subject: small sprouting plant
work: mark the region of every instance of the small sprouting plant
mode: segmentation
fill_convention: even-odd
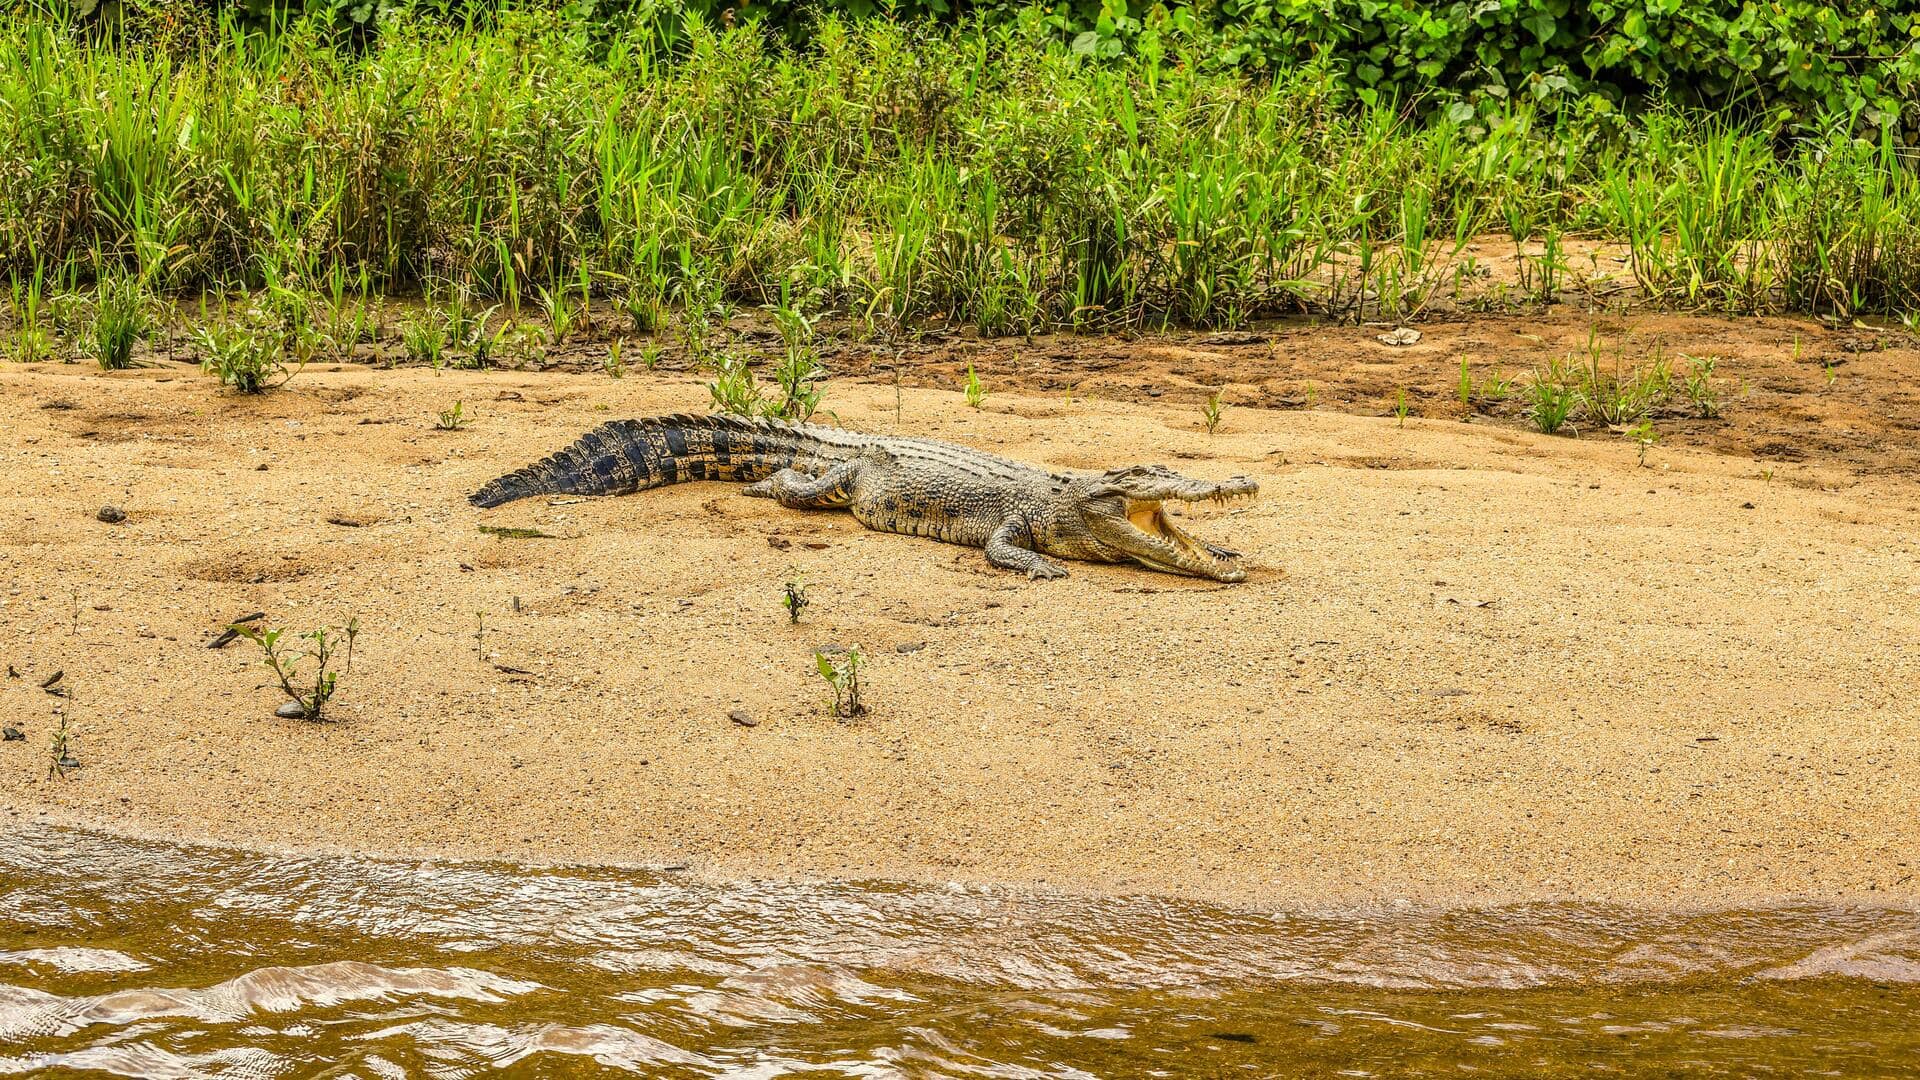
[[[1537,371],[1528,391],[1530,402],[1527,416],[1543,434],[1554,434],[1568,421],[1579,399],[1578,391],[1569,384],[1562,369],[1556,364],[1545,371]]]
[[[1482,399],[1494,402],[1503,401],[1512,395],[1512,379],[1501,375],[1496,371],[1491,373],[1481,382],[1478,392]]]
[[[797,624],[804,610],[810,602],[807,585],[798,571],[792,571],[783,585],[782,606],[788,611],[790,625]]]
[[[1638,465],[1642,468],[1646,467],[1648,452],[1657,444],[1659,437],[1650,420],[1643,419],[1636,425],[1628,430],[1626,434],[1635,441],[1638,452]]]
[[[714,366],[715,378],[708,386],[714,411],[748,417],[767,415],[771,410],[745,358],[737,354],[729,353],[720,355]]]
[[[423,317],[410,322],[402,331],[403,344],[410,360],[418,364],[425,364],[437,370],[443,365],[447,339],[447,328],[444,320]]]
[[[1684,380],[1684,390],[1702,419],[1712,419],[1719,415],[1718,393],[1711,380],[1717,363],[1717,357],[1710,357],[1688,358],[1688,365]]]
[[[323,710],[337,690],[339,674],[330,668],[342,642],[345,646],[345,673],[351,674],[353,648],[359,632],[358,618],[350,618],[339,636],[335,636],[332,627],[324,626],[294,637],[309,644],[311,651],[293,651],[283,644],[287,631],[282,627],[264,631],[245,624],[234,623],[228,628],[259,646],[263,654],[263,663],[272,671],[279,686],[298,710],[298,718],[316,722],[324,719]],[[308,659],[314,661],[311,681],[300,678],[299,667]]]
[[[1836,366],[1831,357],[1824,357],[1822,361],[1823,367],[1825,388],[1831,390],[1838,378]]]
[[[298,372],[298,368],[289,372],[282,358],[284,341],[277,332],[245,321],[222,321],[205,326],[194,334],[193,339],[202,356],[200,365],[203,372],[214,376],[223,385],[243,394],[259,394],[270,388],[275,377],[285,372],[284,382]]]
[[[967,376],[963,390],[966,403],[969,407],[978,409],[987,395],[983,385],[977,376],[974,367],[970,361],[967,370]]]
[[[1471,409],[1474,389],[1474,383],[1469,359],[1463,355],[1460,361],[1456,392],[1458,399],[1463,406]]]
[[[1397,419],[1397,427],[1404,427],[1404,422],[1410,411],[1409,399],[1405,389],[1401,388],[1397,391],[1394,411]]]
[[[121,370],[133,366],[131,357],[133,346],[151,327],[145,292],[138,278],[121,274],[110,274],[100,278],[93,308],[93,335],[96,359],[103,370]]]
[[[858,646],[852,646],[836,658],[823,651],[815,651],[817,673],[832,687],[834,696],[832,711],[834,716],[844,719],[854,719],[866,714],[868,709],[861,699],[860,669],[863,659]]]
[[[70,771],[80,768],[80,763],[74,756],[72,751],[69,715],[74,705],[74,698],[69,688],[64,702],[58,710],[59,720],[50,738],[48,779],[65,778]]]
[[[651,372],[655,370],[664,352],[664,347],[658,344],[649,344],[641,349],[641,364],[644,370]]]
[[[1201,410],[1203,423],[1206,431],[1210,436],[1215,433],[1222,419],[1224,409],[1219,392],[1214,392],[1203,405]]]
[[[626,373],[626,367],[622,357],[622,347],[620,339],[616,338],[609,344],[609,349],[602,363],[603,369],[608,376],[615,380],[622,379]]]
[[[462,401],[456,400],[452,407],[439,413],[436,420],[436,429],[444,431],[456,431],[464,429],[470,421],[464,412],[464,405]]]

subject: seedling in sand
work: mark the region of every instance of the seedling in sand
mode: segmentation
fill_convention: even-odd
[[[1398,427],[1404,427],[1404,422],[1410,411],[1409,399],[1406,392],[1404,388],[1397,391],[1395,411]]]
[[[802,613],[809,603],[808,590],[798,571],[792,571],[783,586],[782,604],[789,614],[790,625],[796,625]]]
[[[292,651],[283,642],[287,629],[283,627],[263,631],[246,624],[235,623],[228,628],[262,648],[264,665],[272,671],[281,690],[290,699],[283,712],[311,721],[323,721],[323,709],[337,690],[339,674],[330,669],[342,639],[333,635],[331,627],[324,626],[294,638],[309,643],[311,651]],[[357,617],[348,620],[343,632],[345,648],[345,673],[350,674],[354,643],[359,632]],[[313,660],[313,673],[310,680],[302,680],[299,670],[304,660]]]
[[[834,697],[832,708],[833,715],[842,719],[856,719],[869,711],[861,699],[860,667],[863,659],[858,646],[851,646],[836,659],[825,652],[815,651],[817,673],[833,688]]]
[[[70,691],[64,703],[58,710],[59,719],[50,739],[48,780],[57,777],[65,778],[71,771],[80,768],[80,762],[73,756],[69,723],[69,714],[74,705],[74,699]]]
[[[1718,393],[1712,383],[1712,376],[1717,364],[1717,357],[1689,358],[1684,387],[1701,419],[1713,419],[1719,415]]]
[[[616,338],[610,343],[607,355],[603,360],[603,369],[609,377],[615,380],[622,379],[627,371],[622,358],[622,352],[621,341]]]
[[[964,387],[964,397],[967,405],[972,408],[979,409],[986,395],[986,391],[978,378],[971,361],[967,370],[967,377]]]
[[[1659,437],[1652,425],[1651,421],[1643,419],[1626,433],[1637,443],[1639,467],[1646,467],[1648,453],[1658,441]]]
[[[464,429],[469,422],[469,418],[465,416],[463,402],[457,400],[452,407],[439,413],[435,425],[437,430],[448,431],[456,431]]]
[[[1202,407],[1202,417],[1206,432],[1211,436],[1215,433],[1221,421],[1224,409],[1220,393],[1216,392],[1209,397],[1207,401]]]

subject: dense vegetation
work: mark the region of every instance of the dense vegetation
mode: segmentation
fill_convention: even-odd
[[[340,47],[333,18],[250,35],[242,22],[143,25],[142,40],[104,48],[65,22],[21,17],[0,28],[0,273],[47,293],[122,278],[156,291],[241,286],[318,299],[448,284],[511,304],[555,293],[616,298],[649,325],[666,306],[799,299],[884,325],[955,319],[995,334],[1046,325],[1219,325],[1290,309],[1406,318],[1472,268],[1464,240],[1494,230],[1525,249],[1527,295],[1550,297],[1565,266],[1559,242],[1571,232],[1631,242],[1637,280],[1656,300],[1696,308],[1906,314],[1920,309],[1920,189],[1894,126],[1869,122],[1870,105],[1739,125],[1658,105],[1628,118],[1599,109],[1549,110],[1525,94],[1466,109],[1417,110],[1393,95],[1356,96],[1337,56],[1255,73],[1221,61],[1222,37],[1163,17],[1107,56],[1039,9],[950,25],[822,16],[798,47],[743,20],[728,30],[674,17],[602,20],[587,34],[577,9],[460,20],[395,17],[356,47]]]
[[[1045,17],[1080,53],[1119,57],[1171,32],[1210,39],[1209,62],[1264,70],[1323,60],[1340,86],[1371,102],[1381,94],[1466,116],[1477,108],[1497,112],[1513,99],[1601,114],[1659,101],[1757,116],[1774,112],[1803,118],[1825,112],[1850,112],[1920,143],[1920,0],[1845,0],[1841,3],[1686,0],[1205,0],[1185,5],[1146,0],[1057,0]],[[690,16],[713,22],[749,21],[803,41],[819,11],[848,17],[953,20],[973,14],[1004,22],[1020,9],[1010,0],[532,0],[542,3],[584,35],[601,38],[639,24],[672,24]],[[43,0],[168,36],[218,10],[258,27],[304,15],[361,37],[376,33],[382,12],[404,5],[423,17],[455,22],[490,19],[504,0]]]

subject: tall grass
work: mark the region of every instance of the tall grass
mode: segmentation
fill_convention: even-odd
[[[1780,149],[1777,134],[1655,115],[1630,140],[1539,126],[1523,105],[1473,137],[1443,117],[1417,124],[1395,108],[1338,102],[1326,72],[1310,65],[1259,81],[1211,67],[1198,40],[1158,60],[1093,61],[1075,54],[1036,17],[948,29],[822,18],[803,52],[772,44],[752,29],[677,29],[670,52],[651,23],[593,45],[552,19],[521,11],[480,29],[393,22],[364,53],[339,52],[303,24],[269,37],[223,27],[190,53],[88,46],[68,27],[28,17],[0,25],[0,272],[16,283],[91,279],[96,251],[116,274],[161,291],[242,288],[332,299],[323,310],[444,283],[517,312],[543,299],[557,337],[590,292],[622,305],[637,332],[653,332],[670,307],[799,303],[883,328],[937,319],[1000,335],[1048,327],[1218,326],[1303,309],[1352,318],[1416,316],[1460,264],[1466,241],[1493,227],[1547,252],[1528,256],[1527,297],[1550,300],[1559,285],[1559,240],[1570,232],[1630,242],[1636,279],[1651,297],[1677,306],[1859,313],[1920,310],[1920,186],[1897,146],[1855,143],[1843,123]]]

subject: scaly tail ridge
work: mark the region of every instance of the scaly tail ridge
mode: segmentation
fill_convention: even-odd
[[[862,440],[806,425],[723,416],[678,415],[608,422],[586,433],[573,444],[540,461],[489,482],[469,497],[474,507],[487,508],[542,494],[618,495],[686,481],[713,480],[752,483],[793,465],[810,470],[852,455]]]

